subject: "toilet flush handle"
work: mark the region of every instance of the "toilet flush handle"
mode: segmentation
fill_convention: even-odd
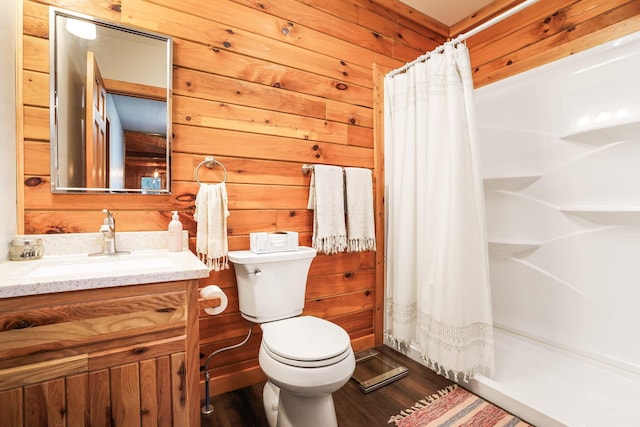
[[[257,268],[253,271],[251,271],[246,274],[250,275],[254,275],[257,276],[261,274],[263,272],[258,268]]]

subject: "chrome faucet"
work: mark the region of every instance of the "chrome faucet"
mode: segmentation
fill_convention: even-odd
[[[129,251],[118,251],[116,248],[116,230],[115,219],[110,211],[106,209],[101,210],[106,216],[99,230],[103,235],[103,245],[102,252],[88,254],[92,256],[99,255],[113,255],[129,253]]]
[[[111,212],[104,208],[102,212],[106,215],[102,226],[101,226],[99,231],[103,233],[103,253],[108,254],[114,254],[117,252],[116,249],[115,237],[116,231],[115,224],[115,220]]]

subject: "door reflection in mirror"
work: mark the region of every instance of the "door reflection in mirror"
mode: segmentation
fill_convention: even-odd
[[[172,41],[168,37],[132,29],[65,12],[52,7],[51,54],[51,180],[53,192],[137,192],[145,194],[165,194],[170,191],[171,75]],[[143,177],[153,177],[153,191],[143,187]]]

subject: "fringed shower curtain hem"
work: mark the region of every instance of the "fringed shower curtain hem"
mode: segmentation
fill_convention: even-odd
[[[437,343],[435,339],[433,343],[429,348],[442,350],[443,348],[452,353],[459,351],[468,351],[469,346],[475,350],[476,356],[479,362],[471,366],[467,366],[462,370],[454,366],[448,366],[438,362],[438,358],[430,356],[428,349],[421,346],[415,341],[409,342],[394,338],[387,330],[385,333],[385,341],[394,349],[406,355],[412,350],[416,351],[420,358],[426,366],[438,374],[443,376],[456,382],[460,380],[467,382],[477,374],[480,374],[488,378],[492,378],[494,368],[492,360],[484,360],[482,355],[488,351],[492,353],[493,347],[493,341],[492,336],[481,340],[476,340],[472,345],[468,345],[463,348],[445,343]]]

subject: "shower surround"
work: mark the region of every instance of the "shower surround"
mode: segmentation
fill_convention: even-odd
[[[640,425],[640,410],[636,404],[640,391],[640,342],[637,329],[640,321],[640,177],[640,32],[476,90],[476,109],[480,136],[479,157],[484,180],[496,349],[496,371],[494,380],[478,377],[470,383],[472,390],[537,425],[622,426]]]

